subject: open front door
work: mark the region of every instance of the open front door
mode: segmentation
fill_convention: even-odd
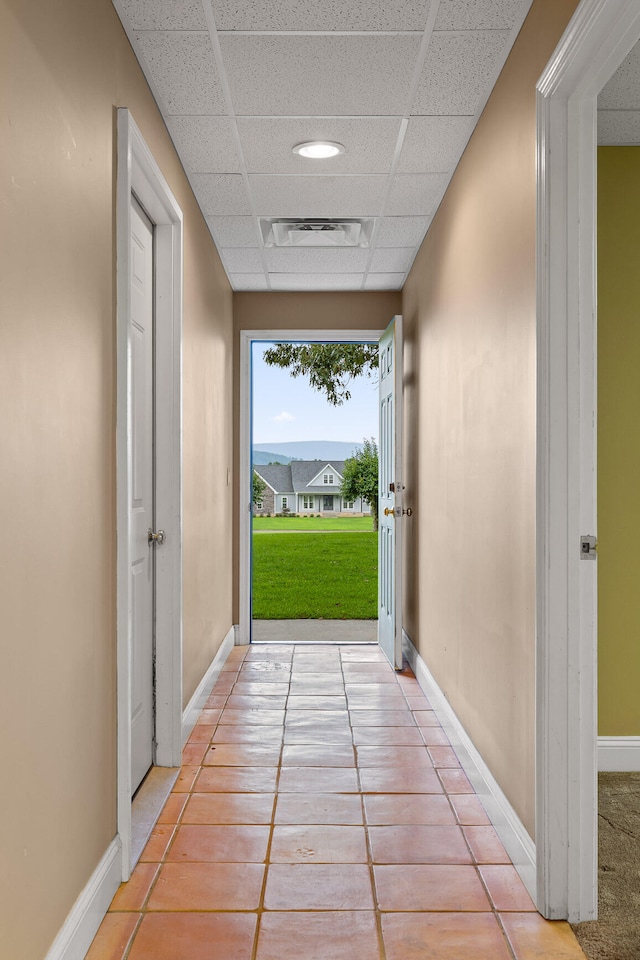
[[[378,643],[393,667],[399,670],[402,666],[402,490],[402,385],[403,365],[402,342],[402,317],[396,315],[379,341],[379,553],[378,580]]]

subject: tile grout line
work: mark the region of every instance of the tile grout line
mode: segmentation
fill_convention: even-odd
[[[360,775],[360,768],[357,748],[354,741],[353,733],[354,729],[351,720],[351,712],[348,708],[348,716],[352,739],[360,797],[367,853],[371,887],[372,888],[373,906],[378,944],[379,955],[382,960],[386,960],[386,948],[384,942],[382,926],[382,911],[380,910],[375,877],[373,854],[369,829],[368,819],[366,814],[365,797]],[[341,654],[341,666],[344,680],[344,668]]]
[[[276,814],[279,796],[279,786],[282,767],[286,721],[287,705],[290,693],[287,693],[285,704],[282,728],[282,736],[280,745],[279,760],[277,766],[276,780],[274,788],[274,798],[272,808],[269,835],[264,863],[265,867],[258,905],[256,927],[252,955],[252,960],[256,960],[263,915],[265,911],[264,903],[269,872],[271,851],[273,842]],[[292,667],[289,672],[288,688],[290,692],[291,685]]]

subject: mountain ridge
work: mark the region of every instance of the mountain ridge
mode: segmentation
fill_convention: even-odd
[[[363,444],[355,442],[313,440],[308,441],[293,441],[280,443],[276,442],[258,443],[253,445],[254,459],[256,454],[265,452],[286,457],[290,459],[315,460],[346,460],[361,448]]]

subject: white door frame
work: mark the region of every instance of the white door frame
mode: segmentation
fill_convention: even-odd
[[[155,346],[154,369],[156,384],[161,384],[155,395],[155,435],[154,439],[156,527],[166,531],[166,545],[156,548],[155,649],[155,680],[156,724],[155,765],[175,767],[181,765],[182,677],[182,458],[181,454],[182,280],[183,242],[182,213],[128,109],[118,109],[116,224],[117,260],[117,382],[116,440],[117,482],[117,820],[122,849],[123,881],[129,878],[131,854],[131,736],[130,671],[132,630],[129,579],[129,492],[131,469],[131,443],[130,430],[131,400],[129,326],[130,207],[133,193],[155,226]]]
[[[596,534],[596,199],[597,95],[640,36],[640,6],[637,0],[582,0],[537,86],[538,269],[537,288],[538,357],[537,543],[536,848],[538,875],[538,909],[548,918],[594,919],[597,909],[597,562],[580,556],[580,536]]]
[[[377,342],[384,329],[364,330],[311,330],[299,329],[291,330],[240,330],[240,395],[239,520],[239,623],[237,644],[248,644],[251,636],[251,461],[250,453],[251,433],[251,345],[254,341],[348,342]]]

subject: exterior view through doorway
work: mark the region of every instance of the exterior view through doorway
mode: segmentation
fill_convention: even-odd
[[[279,444],[256,444],[263,449],[254,453],[254,409],[261,413],[265,398],[258,395],[254,378],[254,357],[276,343],[315,344],[376,344],[385,331],[345,331],[271,330],[267,331],[241,331],[240,478],[240,597],[239,642],[377,642],[380,587],[379,542],[373,528],[370,506],[360,498],[346,499],[340,490],[345,459],[364,438],[358,435],[341,449],[299,444],[287,453],[298,458],[290,461],[271,449]],[[277,585],[278,575],[297,577],[306,565],[315,571],[315,550],[318,554],[317,574],[311,581],[323,607],[312,605],[304,580],[295,580],[293,613],[278,616],[277,604],[265,605],[263,588],[254,605],[253,586],[256,575]],[[346,596],[344,611],[340,609],[343,584],[334,574],[341,554],[371,571],[374,578],[370,607],[354,606],[355,616],[349,617]],[[365,432],[380,436],[379,398],[373,380],[371,396],[373,427]],[[285,538],[291,551],[288,561],[278,568]],[[401,634],[398,630],[397,656],[393,666],[401,665]],[[386,502],[388,527],[393,524],[394,507]],[[354,575],[351,599],[362,593]],[[395,467],[384,466],[385,474],[397,476]],[[396,347],[393,321],[390,351]],[[259,479],[257,493],[252,483],[256,474]],[[392,436],[386,450],[394,452]],[[334,604],[337,616],[328,616]],[[387,602],[396,595],[386,591]],[[389,354],[385,343],[384,358]],[[312,620],[314,609],[320,611]]]

